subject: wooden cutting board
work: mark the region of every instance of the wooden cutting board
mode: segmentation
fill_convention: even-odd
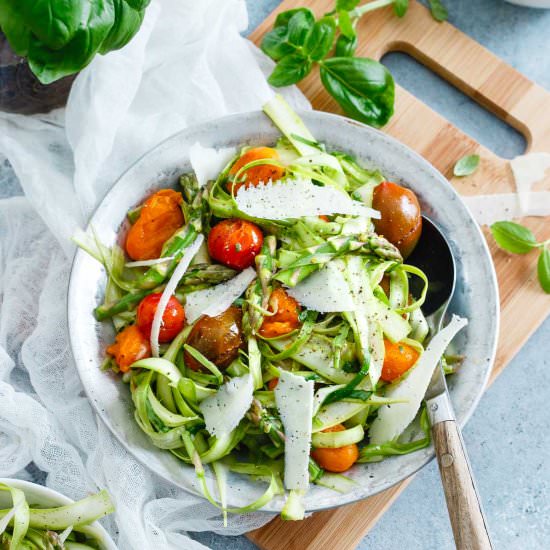
[[[388,52],[397,51],[408,53],[521,132],[527,140],[527,152],[550,151],[550,93],[535,84],[477,43],[449,24],[435,22],[427,9],[415,0],[411,0],[409,10],[403,19],[396,18],[389,8],[373,12],[359,22],[358,29],[360,40],[358,55],[379,59]],[[515,191],[509,163],[475,141],[401,87],[396,86],[396,113],[384,130],[421,154],[446,176],[461,194],[469,195]],[[246,536],[264,550],[279,550],[288,549],[343,550],[354,549],[406,486],[410,479],[364,501],[336,509],[316,513],[302,522],[283,522],[278,518]],[[536,279],[536,253],[512,257],[498,249],[485,228],[498,276],[502,312],[499,347],[491,382],[499,374],[550,312],[550,297],[542,292]],[[271,27],[278,12],[301,6],[309,7],[318,15],[332,10],[334,0],[285,0],[250,36],[257,44]],[[317,110],[341,113],[340,108],[323,88],[317,74],[312,74],[299,86]],[[471,177],[454,179],[452,172],[455,162],[464,155],[477,152],[482,158],[479,170]],[[550,239],[550,218],[527,218],[522,221],[541,239]],[[550,189],[550,173],[542,186]]]

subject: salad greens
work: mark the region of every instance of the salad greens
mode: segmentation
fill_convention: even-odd
[[[104,54],[121,48],[131,40],[140,28],[145,12],[150,0],[77,0],[69,2],[60,2],[56,0],[48,0],[37,2],[30,0],[0,0],[0,28],[6,36],[12,48],[17,55],[27,58],[30,69],[43,84],[49,84],[61,78],[78,72],[88,65],[96,54]]]
[[[498,246],[504,250],[516,254],[526,254],[536,249],[540,250],[537,266],[537,274],[540,285],[545,292],[550,294],[550,240],[539,242],[530,229],[518,223],[506,221],[499,221],[491,225],[491,232]]]
[[[24,491],[8,484],[0,483],[0,491],[10,493],[13,504],[12,508],[7,510],[0,510],[0,548],[7,550],[43,550],[96,550],[100,548],[99,543],[89,525],[95,521],[113,512],[114,508],[108,493],[104,491],[71,504],[54,508],[31,508],[26,499]]]
[[[303,497],[311,483],[342,492],[353,490],[357,482],[343,474],[356,462],[366,462],[423,449],[431,443],[426,416],[422,411],[421,395],[450,340],[465,321],[455,320],[452,328],[429,344],[427,323],[421,309],[429,282],[421,270],[406,264],[399,249],[373,229],[379,212],[371,207],[383,174],[361,166],[351,157],[321,145],[279,95],[263,109],[284,134],[274,147],[243,146],[218,172],[217,178],[200,187],[192,173],[180,177],[181,194],[163,189],[146,200],[125,237],[128,243],[137,224],[141,236],[151,209],[177,199],[174,215],[185,215],[182,227],[158,247],[158,258],[128,263],[119,244],[107,249],[95,235],[83,234],[76,239],[79,245],[104,265],[108,276],[104,302],[96,308],[97,320],[112,319],[117,334],[116,343],[108,347],[104,367],[122,373],[133,398],[135,420],[153,444],[194,467],[202,493],[225,513],[256,510],[286,492],[287,500],[281,516],[296,520],[304,516]],[[264,493],[248,505],[235,509],[227,508],[228,475],[242,474],[267,484]],[[319,197],[327,187],[337,190],[341,199],[321,206],[318,216],[295,216],[303,207],[284,192],[289,181]],[[281,204],[265,210],[283,212],[276,219],[260,216],[262,199],[278,187]],[[241,196],[256,192],[255,216],[239,208]],[[290,21],[297,14],[307,19],[307,13],[299,10],[282,20],[291,30],[292,41],[302,31]],[[409,294],[410,277],[420,277],[425,287],[418,297]],[[340,214],[351,198],[364,214]],[[193,260],[203,235],[207,237],[208,252]],[[215,476],[219,497],[215,497],[207,478]],[[370,432],[376,423],[376,442]]]
[[[268,81],[272,86],[280,87],[298,83],[311,72],[316,63],[319,67],[321,80],[328,92],[349,116],[372,126],[380,127],[386,124],[393,114],[395,89],[393,77],[382,64],[372,59],[354,56],[358,41],[356,26],[361,17],[374,10],[390,6],[398,17],[403,17],[408,9],[408,0],[375,0],[359,5],[359,0],[336,0],[334,10],[317,19],[310,9],[304,7],[284,11],[277,16],[273,29],[264,36],[260,48],[277,63]],[[431,13],[436,20],[441,21],[447,19],[447,11],[439,0],[430,2]]]

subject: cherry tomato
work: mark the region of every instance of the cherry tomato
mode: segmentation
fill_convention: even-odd
[[[154,259],[160,257],[164,243],[184,224],[184,217],[180,206],[183,200],[181,194],[171,189],[163,189],[148,198],[143,205],[138,220],[131,226],[126,239],[126,251],[132,260],[141,260]]]
[[[356,462],[359,457],[359,451],[356,444],[352,444],[337,448],[314,448],[310,454],[320,467],[330,472],[339,473],[346,471]],[[341,423],[322,431],[325,432],[333,432],[344,431],[345,427]]]
[[[277,387],[279,380],[277,377],[272,379],[268,382],[268,390],[272,391]]]
[[[284,335],[293,331],[300,327],[299,314],[301,309],[297,301],[286,292],[283,288],[279,287],[274,290],[270,296],[268,310],[276,313],[271,316],[265,316],[262,324],[259,330],[260,335],[266,338],[271,338]]]
[[[285,172],[284,168],[271,164],[262,164],[256,166],[250,167],[239,175],[239,180],[243,179],[245,181],[233,182],[228,182],[228,191],[232,191],[236,194],[241,187],[257,186],[261,183],[266,183],[270,181],[276,181],[282,178]],[[279,154],[275,149],[267,147],[256,147],[248,150],[234,163],[229,172],[230,176],[235,176],[245,165],[257,160],[279,160]]]
[[[391,382],[398,378],[411,368],[416,362],[419,356],[418,351],[406,344],[401,342],[393,343],[388,340],[384,339],[385,353],[383,366],[381,374],[382,381]]]
[[[381,212],[381,219],[373,221],[377,233],[385,237],[398,248],[404,257],[409,256],[419,240],[422,229],[422,221],[420,205],[414,192],[394,183],[385,181],[381,183],[374,189],[373,200],[373,208]]]
[[[185,320],[185,312],[183,307],[175,297],[171,296],[165,309],[162,318],[161,326],[159,334],[159,342],[164,343],[169,342],[174,339],[183,328]],[[137,311],[137,325],[145,336],[150,337],[153,320],[162,294],[160,293],[153,293],[145,297],[138,306]]]
[[[149,340],[140,330],[136,325],[131,325],[124,328],[116,337],[115,342],[106,349],[107,354],[114,356],[116,362],[122,373],[130,371],[130,365],[139,360],[151,356],[151,352]]]
[[[253,265],[256,255],[260,252],[263,242],[263,235],[261,229],[257,226],[249,221],[238,219],[227,219],[220,222],[212,228],[208,237],[208,248],[211,257],[217,261],[233,269],[242,270]]]
[[[222,369],[228,367],[238,356],[239,350],[244,344],[242,329],[242,310],[236,306],[232,306],[223,313],[215,317],[202,316],[193,327],[187,339],[186,343],[197,350],[218,367]],[[196,371],[205,371],[206,369],[188,353],[184,352],[185,365]]]

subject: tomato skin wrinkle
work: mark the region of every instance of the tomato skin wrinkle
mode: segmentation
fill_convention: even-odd
[[[220,222],[212,228],[208,237],[208,248],[210,256],[215,260],[222,264],[234,269],[242,270],[253,265],[255,260],[256,255],[260,252],[263,242],[263,234],[260,228],[251,222],[240,219],[227,219]]]
[[[171,296],[163,314],[159,336],[159,342],[166,343],[174,339],[183,328],[185,320],[185,312],[183,307],[175,297]],[[145,336],[150,337],[152,325],[156,310],[161,297],[163,293],[154,293],[145,297],[138,306],[137,311],[137,325]]]

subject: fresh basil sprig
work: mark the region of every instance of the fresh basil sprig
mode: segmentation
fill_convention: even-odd
[[[76,73],[88,65],[97,53],[104,53],[121,48],[130,41],[140,28],[145,12],[150,0],[74,0],[70,1],[48,0],[0,0],[0,26],[12,48],[17,55],[27,58],[30,69],[43,84],[48,84],[63,77]]]
[[[368,58],[355,57],[358,40],[356,29],[357,21],[368,12],[391,5],[396,15],[402,17],[406,14],[409,4],[408,0],[375,0],[359,6],[359,0],[336,0],[332,11],[317,20],[309,8],[297,8],[280,13],[275,20],[274,28],[264,36],[261,46],[262,50],[277,63],[268,80],[271,85],[278,87],[298,83],[310,73],[315,64],[319,65],[321,81],[328,92],[349,116],[375,127],[380,127],[386,124],[392,116],[394,107],[395,87],[393,78],[387,69],[379,62]]]
[[[546,293],[550,293],[550,239],[543,242],[538,242],[533,232],[524,226],[517,223],[505,221],[495,222],[491,227],[491,231],[498,246],[504,250],[516,254],[526,254],[533,250],[537,249],[541,250],[538,261],[537,268],[538,279],[542,288]]]

